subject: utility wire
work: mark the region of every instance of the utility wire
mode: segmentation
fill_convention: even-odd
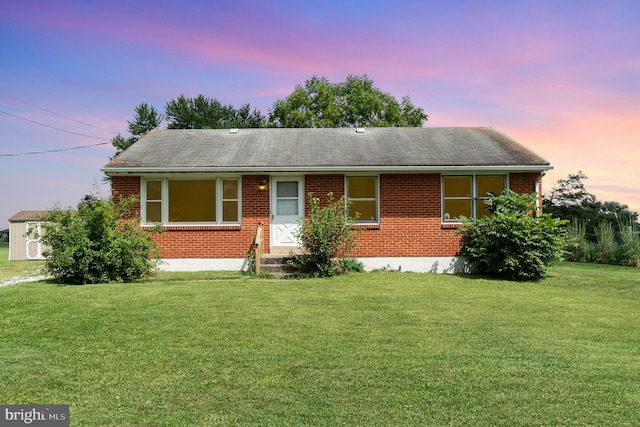
[[[109,142],[98,143],[89,145],[79,146],[61,149],[57,149],[41,151],[37,151],[18,153],[0,154],[0,157],[11,157],[29,155],[34,155],[74,150],[94,147],[97,146],[110,144],[111,140],[106,138],[89,135],[71,131],[59,128],[35,121],[0,110],[1,113],[35,124],[52,129],[89,138],[107,141]]]
[[[100,140],[111,141],[106,138],[93,136],[84,134],[63,129],[52,126],[45,124],[32,120],[6,112],[7,111],[0,110],[0,114],[1,113],[29,122],[42,126],[60,131],[81,136]]]
[[[90,145],[72,147],[68,148],[60,149],[55,149],[43,151],[38,151],[28,152],[9,154],[0,154],[0,157],[11,157],[15,156],[34,155],[49,153],[67,151],[80,149],[89,148],[97,146],[106,145],[110,142],[104,142],[102,143],[98,143]]]
[[[64,115],[43,107],[27,102],[8,94],[4,94],[4,96],[11,98],[19,102],[29,106],[37,108],[41,110],[49,113],[81,124],[90,127],[105,130],[110,132],[117,133],[111,130],[100,127],[74,118],[69,116]]]

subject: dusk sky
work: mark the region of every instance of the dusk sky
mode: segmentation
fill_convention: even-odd
[[[273,103],[316,74],[338,83],[350,75],[367,74],[379,89],[399,99],[406,94],[430,116],[425,126],[491,126],[544,156],[555,167],[543,179],[545,193],[561,178],[581,170],[588,176],[585,187],[602,201],[619,201],[640,212],[640,1],[607,0],[555,1],[548,0],[440,1],[327,0],[318,2],[294,1],[166,1],[71,1],[23,0],[3,3],[0,14],[0,228],[8,227],[8,218],[20,210],[75,206],[85,194],[110,195],[100,170],[116,150],[109,142],[118,132],[127,136],[127,121],[132,119],[135,106],[146,101],[163,113],[166,102],[183,94],[189,98],[201,94],[235,106],[248,103],[266,115]],[[43,154],[18,154],[51,151]]]

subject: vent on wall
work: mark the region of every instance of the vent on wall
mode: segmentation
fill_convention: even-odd
[[[356,133],[365,133],[365,128],[356,128]]]
[[[229,132],[231,134],[237,134],[239,133],[239,129],[235,128],[234,129],[230,129]]]

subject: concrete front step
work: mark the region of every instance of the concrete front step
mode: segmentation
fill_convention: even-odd
[[[288,261],[292,257],[288,255],[272,254],[264,254],[261,258],[261,272],[268,273],[276,275],[280,275],[292,273],[292,268],[288,265]]]

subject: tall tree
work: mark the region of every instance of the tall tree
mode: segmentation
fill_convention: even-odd
[[[133,121],[127,121],[128,125],[129,137],[124,137],[120,134],[116,135],[111,141],[116,149],[116,155],[123,151],[137,141],[143,135],[159,126],[162,120],[162,116],[158,113],[154,107],[144,102],[135,107],[135,112]]]
[[[177,99],[173,99],[166,103],[165,108],[165,112],[168,129],[209,129],[232,128],[252,128],[263,127],[266,118],[255,108],[252,112],[249,104],[244,104],[238,110],[231,105],[224,105],[217,100],[200,95],[194,98],[187,98],[181,94]]]
[[[591,193],[587,191],[584,182],[588,177],[580,170],[577,174],[569,174],[566,179],[559,179],[556,184],[543,199],[544,211],[558,218],[577,222],[583,224],[587,239],[594,241],[596,228],[606,222],[616,226],[620,221],[634,223],[638,220],[638,213],[629,210],[628,205],[610,201],[601,202]]]
[[[297,85],[289,96],[274,103],[268,119],[269,125],[277,127],[356,127],[360,126],[373,127],[401,126],[420,127],[428,117],[421,107],[414,106],[408,96],[403,97],[400,103],[391,95],[382,91],[374,86],[373,81],[364,73],[360,76],[349,75],[344,82],[333,84],[327,78],[314,76],[303,85]]]

